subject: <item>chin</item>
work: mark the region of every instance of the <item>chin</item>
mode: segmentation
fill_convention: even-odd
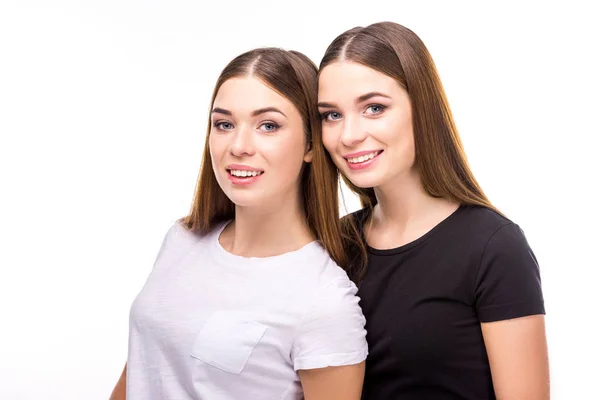
[[[249,193],[244,194],[238,193],[226,193],[227,196],[232,203],[237,207],[255,207],[261,203],[260,199],[258,199],[254,196]]]
[[[364,189],[373,188],[379,185],[378,181],[371,179],[347,179],[354,185],[359,188]]]
[[[363,189],[372,188],[376,187],[380,185],[382,181],[381,177],[371,173],[367,174],[363,173],[357,173],[353,171],[348,171],[348,173],[343,175],[353,184],[358,187]]]

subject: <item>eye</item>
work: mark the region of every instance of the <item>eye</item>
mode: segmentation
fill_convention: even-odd
[[[273,122],[266,122],[260,125],[260,129],[265,132],[274,132],[281,127],[277,124]]]
[[[321,114],[321,118],[322,120],[331,121],[335,121],[341,119],[341,114],[335,111],[329,111]]]
[[[368,105],[365,110],[367,114],[372,115],[374,115],[381,114],[387,107],[380,104],[370,104],[372,105]]]
[[[217,121],[213,123],[213,127],[217,128],[219,130],[224,131],[231,130],[234,128],[233,124],[227,121]]]

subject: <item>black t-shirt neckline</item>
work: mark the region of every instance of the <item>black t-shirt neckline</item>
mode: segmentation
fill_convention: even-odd
[[[461,205],[458,208],[423,235],[412,241],[401,246],[389,249],[379,249],[370,246],[367,242],[363,231],[363,236],[366,247],[368,253],[381,256],[387,256],[396,255],[414,248],[427,241],[446,225],[452,222],[467,206]]]

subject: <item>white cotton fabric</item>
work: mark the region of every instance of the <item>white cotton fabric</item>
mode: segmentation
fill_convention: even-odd
[[[167,233],[150,276],[131,307],[127,381],[127,400],[205,399],[209,400],[260,399],[286,400],[303,398],[297,370],[356,364],[365,360],[367,353],[365,322],[356,296],[357,288],[317,242],[313,242],[296,251],[265,258],[246,258],[227,253],[219,243],[218,238],[226,224],[221,224],[205,237],[192,233],[177,222]]]

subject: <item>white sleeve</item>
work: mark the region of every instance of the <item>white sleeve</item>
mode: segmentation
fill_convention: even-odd
[[[294,370],[323,368],[330,366],[338,366],[358,364],[366,359],[368,353],[368,349],[366,340],[365,319],[358,303],[357,288],[348,278],[336,278],[327,285],[319,289],[314,301],[310,306],[310,310],[298,329],[292,351],[292,357]]]

